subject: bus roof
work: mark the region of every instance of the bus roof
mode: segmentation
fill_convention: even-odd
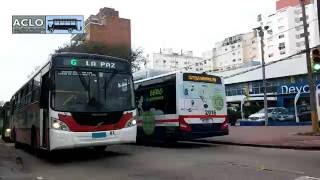
[[[147,78],[140,80],[135,81],[134,83],[140,83],[151,80],[160,78],[173,75],[179,73],[183,73],[179,71],[174,71],[176,72],[172,72],[159,75]]]
[[[133,81],[136,83],[140,83],[142,82],[151,80],[159,78],[168,76],[179,73],[190,73],[201,74],[203,73],[192,72],[176,71],[172,72],[166,73],[163,74],[150,77],[139,80]],[[206,74],[212,76],[218,77],[222,78],[221,77],[216,75],[210,74]]]

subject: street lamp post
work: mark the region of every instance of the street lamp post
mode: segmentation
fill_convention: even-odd
[[[319,132],[318,115],[317,116],[316,103],[315,83],[315,81],[314,83],[312,72],[312,67],[311,62],[310,51],[309,40],[307,23],[306,16],[305,4],[305,0],[300,0],[300,4],[302,9],[302,16],[304,32],[305,43],[305,47],[307,66],[308,76],[307,76],[310,89],[310,104],[311,110],[312,128],[313,132]]]
[[[268,114],[267,107],[268,109],[267,100],[267,96],[266,81],[265,64],[265,58],[264,53],[265,55],[264,48],[264,29],[268,29],[268,26],[264,27],[263,26],[261,22],[261,26],[254,29],[257,31],[260,38],[261,49],[261,53],[262,69],[262,75],[263,85],[264,103],[264,107],[265,125],[267,126],[269,122],[268,121]],[[259,20],[260,22],[261,20],[261,16],[258,16]]]

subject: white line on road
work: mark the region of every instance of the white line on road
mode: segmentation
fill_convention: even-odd
[[[320,180],[320,178],[313,177],[307,176],[302,176],[295,179],[296,180]]]

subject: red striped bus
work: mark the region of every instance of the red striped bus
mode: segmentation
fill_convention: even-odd
[[[136,121],[134,118],[135,109],[134,94],[134,89],[130,63],[125,60],[113,57],[81,53],[59,53],[53,55],[48,62],[37,71],[34,76],[27,81],[13,96],[11,100],[12,107],[12,138],[16,146],[23,144],[29,145],[35,150],[41,149],[49,151],[60,149],[64,149],[82,147],[94,147],[98,149],[104,149],[107,145],[114,144],[136,142]]]
[[[138,127],[137,140],[152,139],[158,139],[171,141],[184,140],[216,136],[228,135],[227,113],[226,102],[225,88],[220,77],[206,74],[192,73],[174,72],[135,81],[135,86],[136,100],[138,112]]]

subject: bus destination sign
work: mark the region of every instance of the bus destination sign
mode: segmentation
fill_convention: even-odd
[[[116,63],[114,62],[104,61],[96,60],[82,59],[72,58],[69,60],[65,60],[64,65],[75,66],[88,67],[99,68],[112,69],[116,69]]]
[[[202,74],[186,73],[184,74],[183,75],[183,80],[185,81],[202,82],[210,83],[221,84],[221,79],[218,77],[210,75]]]
[[[93,68],[110,70],[114,70],[126,72],[130,71],[130,65],[127,63],[111,59],[92,59],[84,58],[72,57],[68,57],[66,58],[56,59],[54,64],[55,64],[56,67],[70,67],[89,68]]]

